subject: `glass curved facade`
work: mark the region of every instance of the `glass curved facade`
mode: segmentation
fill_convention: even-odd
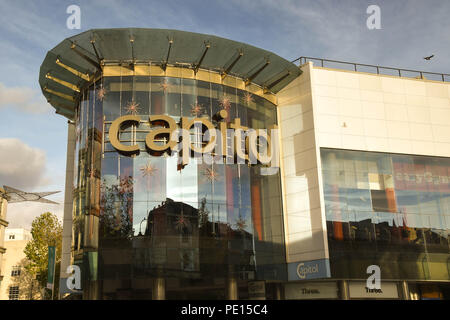
[[[229,119],[239,118],[242,125],[255,129],[265,129],[277,123],[276,105],[259,96],[237,88],[199,80],[174,77],[128,75],[103,77],[82,91],[82,98],[76,116],[76,135],[73,226],[73,245],[74,263],[82,266],[84,297],[90,299],[152,299],[155,281],[163,279],[165,283],[165,298],[170,299],[223,299],[227,297],[227,287],[231,278],[237,285],[240,299],[246,298],[248,280],[282,280],[286,278],[280,178],[279,170],[268,172],[262,165],[204,163],[194,158],[183,168],[177,165],[177,157],[166,154],[154,155],[146,151],[145,138],[150,130],[148,119],[149,115],[168,115],[178,123],[182,117],[207,117],[214,124],[213,116],[222,109],[227,109]],[[139,126],[127,126],[120,131],[119,138],[124,145],[137,144],[141,150],[137,155],[129,156],[120,153],[110,144],[108,133],[112,122],[119,117],[132,114],[140,116],[142,120]]]

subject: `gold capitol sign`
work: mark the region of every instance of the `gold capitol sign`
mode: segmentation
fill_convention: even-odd
[[[153,155],[172,154],[177,153],[179,157],[178,162],[184,166],[188,164],[191,157],[202,158],[207,163],[245,163],[249,165],[259,164],[272,167],[279,167],[279,153],[277,141],[278,137],[278,128],[275,124],[267,129],[251,129],[241,124],[241,118],[236,118],[231,122],[227,122],[228,113],[224,108],[213,117],[218,123],[218,128],[206,117],[190,119],[182,116],[178,124],[173,117],[166,115],[149,115],[149,122],[150,128],[145,140],[147,152]],[[119,136],[122,126],[131,125],[138,128],[141,122],[141,117],[136,115],[124,115],[113,121],[109,129],[109,137],[111,145],[118,151],[127,155],[134,155],[140,153],[139,144],[124,145],[120,140]],[[202,134],[192,136],[191,128]]]

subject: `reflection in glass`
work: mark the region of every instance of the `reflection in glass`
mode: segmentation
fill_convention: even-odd
[[[145,148],[148,115],[165,114],[171,116],[178,122],[181,117],[208,117],[214,124],[213,115],[225,107],[228,111],[228,121],[239,116],[243,125],[258,128],[266,128],[276,123],[276,110],[273,104],[244,90],[199,80],[170,77],[120,75],[102,78],[84,92],[77,114],[76,174],[74,196],[74,260],[88,271],[83,283],[85,297],[104,299],[152,298],[153,279],[163,277],[166,281],[166,298],[197,298],[222,299],[226,297],[226,283],[231,276],[238,279],[240,297],[245,298],[248,280],[285,280],[280,178],[278,171],[272,176],[262,175],[260,166],[249,167],[245,164],[206,164],[197,159],[190,159],[190,163],[183,168],[178,165],[176,155],[150,155]],[[143,121],[137,128],[134,124],[124,128],[118,135],[124,144],[138,143],[142,151],[132,157],[120,154],[109,143],[108,131],[112,121],[126,114],[140,115]]]
[[[375,264],[384,265],[384,276],[393,279],[410,278],[449,280],[449,275],[446,263],[437,263],[450,253],[448,237],[450,231],[448,204],[450,188],[449,180],[450,174],[450,159],[429,157],[327,149],[321,149],[322,167],[325,207],[329,242],[331,255],[332,276],[362,277],[365,265]],[[348,269],[349,263],[361,266],[357,272]],[[427,271],[431,262],[434,266],[431,273]],[[401,266],[396,268],[395,262]]]

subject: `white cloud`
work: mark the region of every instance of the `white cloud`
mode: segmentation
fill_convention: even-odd
[[[47,159],[44,151],[39,149],[30,147],[19,139],[7,138],[9,139],[0,139],[0,186],[6,185],[26,191],[48,191],[50,179],[45,176]],[[62,220],[63,212],[63,193],[59,193],[48,198],[59,203],[58,205],[30,202],[8,204],[7,219],[10,223],[9,227],[13,227],[31,229],[31,223],[36,217],[45,212],[52,212]]]
[[[20,140],[12,138],[0,139],[0,185],[6,185],[18,188],[23,188],[28,191],[42,184],[48,184],[49,180],[44,177],[46,165],[46,155],[44,151],[29,146]]]
[[[56,215],[62,224],[64,206],[62,200],[63,199],[51,199],[61,204],[56,205],[52,205],[48,204],[31,202],[15,203],[8,204],[7,215],[7,221],[9,221],[9,227],[14,228],[23,228],[31,230],[31,224],[34,219],[43,213],[50,212]]]
[[[50,111],[51,109],[50,105],[45,101],[45,99],[41,93],[27,87],[6,87],[4,84],[0,83],[0,109],[6,107],[11,107],[19,109],[26,112],[35,113],[45,113]]]

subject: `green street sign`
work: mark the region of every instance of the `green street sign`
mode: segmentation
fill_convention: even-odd
[[[53,246],[49,246],[48,249],[48,269],[47,288],[49,289],[53,289],[54,281],[55,266],[56,254],[56,248]]]

